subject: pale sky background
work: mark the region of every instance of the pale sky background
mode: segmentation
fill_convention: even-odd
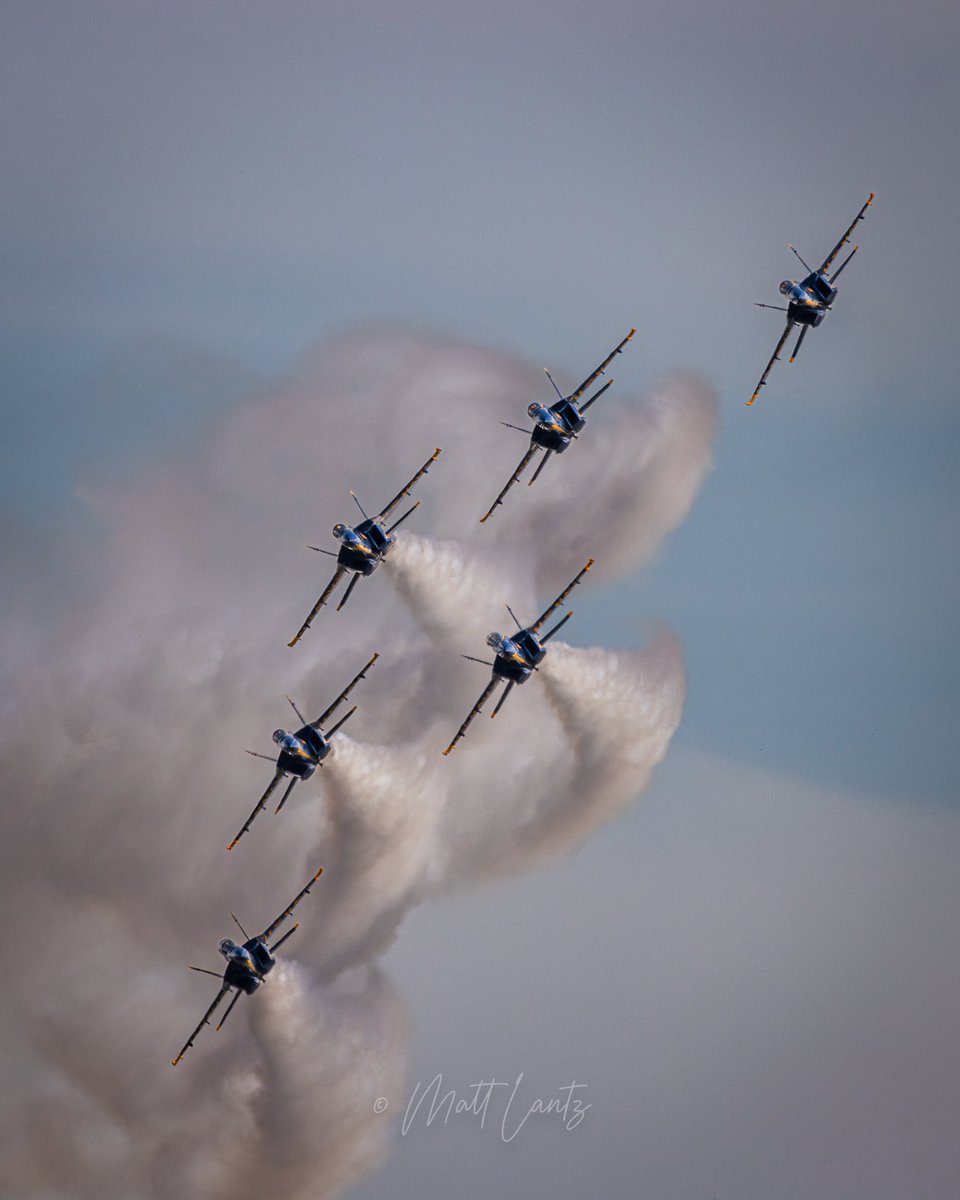
[[[0,489],[10,571],[57,621],[93,587],[102,532],[84,497],[159,460],[180,458],[247,397],[277,388],[311,346],[346,333],[402,326],[512,355],[574,383],[634,324],[639,333],[616,369],[618,391],[634,395],[678,368],[704,378],[721,397],[715,465],[689,517],[640,576],[577,596],[576,644],[639,647],[659,620],[683,639],[688,676],[686,716],[666,761],[642,801],[563,865],[419,909],[384,962],[410,1014],[410,1085],[441,1072],[450,1087],[525,1073],[535,1096],[576,1079],[588,1083],[593,1108],[577,1131],[530,1127],[507,1147],[491,1128],[399,1129],[382,1172],[352,1189],[354,1199],[591,1194],[657,1200],[954,1197],[960,1184],[956,921],[960,806],[957,802],[958,415],[953,346],[957,251],[960,16],[952,3],[681,3],[353,4],[10,3],[0,6],[3,438]],[[778,303],[777,281],[795,273],[788,240],[810,261],[822,258],[872,189],[876,193],[835,310],[792,365],[780,363],[753,409],[744,406],[777,339],[781,318],[750,303]]]

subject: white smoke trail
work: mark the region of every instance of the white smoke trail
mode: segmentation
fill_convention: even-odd
[[[321,988],[295,963],[279,963],[262,998],[266,1003],[251,1006],[251,1030],[262,1056],[262,1068],[249,1108],[254,1128],[232,1152],[218,1188],[223,1200],[253,1200],[264,1195],[306,1200],[335,1193],[375,1166],[384,1152],[384,1123],[375,1106],[375,1097],[397,1102],[402,1087],[406,1024],[401,1008],[382,973],[368,969],[342,977],[336,985]]]
[[[529,570],[525,571],[522,560],[496,559],[480,551],[471,556],[460,542],[448,541],[440,542],[411,533],[399,540],[388,561],[389,576],[423,632],[446,648],[470,644],[483,621],[495,613],[497,620],[506,619],[505,602],[521,611],[530,604],[531,583]]]
[[[341,968],[368,960],[388,947],[404,914],[426,894],[436,873],[437,827],[445,796],[434,780],[436,755],[428,757],[424,749],[362,744],[344,741],[338,748],[326,791],[330,825],[319,849],[327,874],[323,896],[323,945],[318,954],[318,966],[326,978],[335,975]]]
[[[96,508],[112,540],[93,562],[74,561],[75,580],[38,620],[21,604],[15,622],[36,655],[14,657],[2,778],[8,802],[0,816],[0,885],[6,925],[28,949],[0,999],[0,1018],[18,1035],[3,1052],[4,1093],[0,1098],[0,1185],[16,1197],[216,1197],[330,1195],[375,1161],[386,1125],[371,1122],[369,1105],[398,1086],[405,1039],[396,1001],[371,963],[395,935],[405,912],[435,891],[522,867],[575,845],[638,793],[679,721],[683,685],[679,651],[668,635],[640,654],[552,647],[543,671],[510,699],[508,721],[478,718],[463,746],[446,760],[439,754],[489,676],[464,660],[510,602],[524,619],[594,553],[590,534],[606,530],[597,570],[612,574],[643,562],[688,508],[708,463],[715,405],[701,384],[669,382],[650,399],[595,413],[588,433],[481,529],[477,519],[520,456],[496,420],[516,418],[541,379],[526,367],[471,348],[407,337],[371,337],[330,347],[281,393],[247,403],[189,463],[158,468],[132,486],[96,492]],[[424,503],[384,569],[361,583],[344,613],[323,612],[295,652],[284,646],[326,581],[327,561],[302,549],[347,514],[347,485],[381,504],[438,444],[445,452],[419,488]],[[176,1072],[166,1065],[213,996],[183,963],[213,967],[230,911],[262,929],[321,863],[326,872],[297,914],[302,925],[263,994],[241,1002],[222,1033],[205,1030]],[[325,767],[296,790],[280,817],[263,814],[231,855],[224,850],[269,779],[269,766],[243,756],[244,748],[269,750],[269,731],[286,718],[287,691],[311,714],[325,706],[375,648],[383,657],[355,694],[360,710]],[[357,429],[392,431],[368,453]]]

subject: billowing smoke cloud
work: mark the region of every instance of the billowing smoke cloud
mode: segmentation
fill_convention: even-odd
[[[524,442],[497,422],[517,418],[544,383],[536,370],[483,351],[420,337],[372,334],[325,347],[278,393],[249,401],[185,462],[158,466],[135,482],[91,496],[110,538],[94,561],[76,562],[60,603],[31,614],[21,593],[15,624],[35,653],[21,656],[8,693],[0,888],[22,958],[2,993],[4,1027],[21,1035],[4,1054],[2,1186],[16,1196],[301,1198],[333,1194],[377,1161],[388,1126],[372,1105],[402,1088],[406,1018],[376,963],[410,909],[434,892],[514,871],[575,846],[636,796],[665,752],[682,713],[683,675],[678,644],[666,631],[639,653],[575,649],[555,642],[542,670],[508,701],[509,720],[479,717],[453,756],[439,754],[490,676],[458,652],[482,654],[484,633],[505,620],[504,601],[529,621],[593,554],[598,562],[583,589],[640,565],[687,511],[709,462],[715,403],[700,383],[675,379],[646,399],[617,404],[608,393],[585,435],[529,489],[521,484],[483,529],[477,520],[519,459]],[[350,516],[348,485],[375,509],[439,446],[444,452],[418,490],[423,503],[384,569],[360,583],[345,612],[323,611],[295,651],[284,647],[328,578],[330,560],[304,550],[304,543],[330,544],[329,526]],[[207,1029],[175,1072],[167,1064],[213,996],[214,981],[182,970],[185,961],[217,969],[216,945],[235,911],[250,931],[263,929],[321,864],[326,872],[298,911],[301,926],[261,995],[241,1002],[222,1033]],[[269,731],[288,720],[287,692],[312,716],[324,707],[375,649],[382,658],[354,693],[360,709],[317,778],[298,787],[279,818],[265,811],[230,855],[224,849],[270,778],[270,767],[242,750],[270,751]]]

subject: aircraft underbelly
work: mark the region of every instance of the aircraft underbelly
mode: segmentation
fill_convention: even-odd
[[[551,450],[557,453],[562,453],[568,446],[570,442],[570,436],[557,433],[556,431],[547,429],[537,425],[532,432],[532,439],[535,445]]]
[[[821,308],[791,303],[788,313],[789,318],[797,324],[812,327],[816,327],[820,325],[826,314],[825,310]]]
[[[313,775],[316,769],[316,764],[298,757],[284,753],[280,757],[278,765],[288,774],[292,775],[301,780],[307,780]]]
[[[514,660],[505,660],[497,657],[493,665],[493,672],[495,676],[517,683],[524,683],[531,673],[531,667],[519,663]]]
[[[224,982],[248,995],[252,994],[261,986],[262,980],[247,967],[231,961],[228,965],[224,974]]]
[[[368,577],[376,568],[380,559],[376,557],[343,545],[338,555],[338,564],[347,569]]]

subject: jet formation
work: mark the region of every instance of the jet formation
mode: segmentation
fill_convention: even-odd
[[[274,812],[279,814],[297,782],[309,780],[332,749],[332,739],[357,709],[356,704],[331,728],[325,733],[323,727],[341,703],[347,699],[355,685],[366,677],[366,673],[378,660],[379,654],[375,653],[362,669],[324,712],[314,722],[307,722],[292,699],[287,697],[302,725],[295,733],[279,728],[273,732],[272,739],[279,749],[274,776],[245,823],[226,849],[232,850],[248,830],[281,781],[288,775],[292,777]],[[272,756],[247,750],[252,756],[274,761]]]
[[[426,473],[442,451],[438,447],[415,475],[387,505],[374,517],[369,517],[354,492],[350,492],[364,519],[355,528],[338,521],[333,527],[332,534],[340,543],[339,553],[312,546],[308,548],[337,558],[337,565],[334,575],[300,628],[288,644],[291,648],[298,643],[345,574],[350,571],[353,575],[337,608],[338,612],[344,607],[359,579],[371,575],[386,557],[394,542],[392,535],[399,527],[420,505],[419,500],[386,530],[383,525],[404,496],[409,496],[413,487]]]
[[[812,270],[792,245],[788,247],[809,273],[801,280],[783,280],[779,286],[780,293],[789,301],[786,307],[755,302],[757,307],[772,308],[787,313],[786,325],[774,351],[751,397],[747,402],[748,406],[756,401],[775,363],[781,360],[781,353],[795,326],[799,326],[800,332],[789,362],[794,363],[808,330],[819,326],[832,308],[838,294],[835,282],[860,247],[856,244],[850,253],[832,274],[827,274],[840,251],[849,243],[851,235],[859,222],[863,220],[875,197],[872,191],[851,224],[818,268]]]
[[[546,644],[573,616],[572,609],[546,634],[541,635],[540,630],[594,564],[592,557],[546,610],[530,626],[522,627],[509,604],[506,609],[519,630],[507,636],[495,631],[486,636],[487,645],[496,652],[492,663],[466,654],[461,657],[492,667],[491,680],[443,753],[447,757],[465,735],[472,721],[482,710],[483,706],[501,683],[506,685],[490,718],[496,717],[515,684],[523,684],[537,670],[547,654]]]
[[[346,574],[353,575],[336,607],[338,612],[344,607],[360,578],[370,576],[388,556],[399,528],[420,505],[419,499],[393,523],[387,523],[404,497],[408,497],[442,452],[438,447],[402,489],[375,515],[369,516],[354,492],[350,492],[363,518],[355,527],[339,521],[332,529],[340,549],[309,548],[337,559],[336,571],[289,645],[296,646]],[[523,627],[508,604],[506,609],[518,629],[507,635],[494,631],[486,639],[494,655],[492,660],[461,656],[491,668],[491,679],[442,754],[449,757],[501,683],[505,686],[490,716],[496,718],[515,685],[522,685],[543,667],[549,643],[574,615],[571,609],[545,634],[542,629],[595,564],[592,557],[532,624]],[[273,778],[227,849],[233,851],[283,780],[290,779],[274,811],[280,813],[297,782],[307,782],[335,751],[334,739],[357,710],[355,704],[329,729],[328,722],[379,658],[376,652],[316,720],[307,721],[293,699],[287,697],[300,723],[295,732],[279,728],[273,733],[277,756],[247,751],[274,764]],[[539,450],[545,452],[528,483],[532,486],[553,454],[561,454],[584,432],[587,411],[614,383],[608,378],[591,397],[582,399],[636,334],[633,327],[608,356],[569,395],[564,395],[546,371],[558,399],[549,406],[531,401],[527,411],[534,424],[532,429],[501,422],[530,436],[529,446],[515,471],[479,522],[485,525]],[[226,937],[218,945],[227,966],[222,973],[193,965],[188,969],[218,977],[222,985],[203,1017],[172,1062],[177,1066],[229,991],[235,993],[215,1029],[220,1030],[241,995],[254,995],[276,964],[276,953],[300,926],[296,923],[274,942],[274,934],[321,876],[322,866],[276,919],[261,933],[249,938],[236,917],[231,914],[245,940],[240,944]],[[779,310],[786,312],[786,328],[748,404],[754,404],[794,327],[801,329],[790,362],[795,359],[808,329],[819,327],[838,297],[837,279],[859,249],[855,246],[835,271],[830,269],[874,200],[873,192],[823,262],[814,270],[790,247],[809,273],[801,280],[783,280],[779,289],[789,304]]]
[[[586,426],[585,413],[608,389],[614,381],[610,379],[584,402],[581,398],[605,371],[608,366],[637,333],[633,327],[627,335],[599,366],[569,395],[563,396],[548,369],[544,370],[558,397],[557,402],[548,407],[532,401],[528,407],[528,414],[535,422],[532,432],[507,422],[501,424],[524,433],[530,432],[530,445],[513,474],[487,511],[480,519],[481,525],[489,519],[509,491],[518,481],[524,470],[540,449],[544,449],[544,455],[527,485],[534,484],[553,453],[562,454]]]
[[[274,921],[261,933],[251,938],[246,933],[235,916],[231,914],[245,940],[240,946],[230,938],[221,939],[218,950],[227,962],[218,993],[201,1020],[171,1063],[177,1066],[229,991],[234,991],[233,998],[215,1030],[220,1030],[241,995],[253,995],[262,985],[276,963],[276,953],[299,927],[298,921],[271,946],[270,939],[322,874],[322,866]],[[190,970],[219,977],[219,972],[192,966]]]

